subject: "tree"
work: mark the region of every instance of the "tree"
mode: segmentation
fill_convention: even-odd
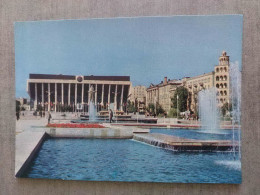
[[[174,118],[177,117],[177,109],[173,108],[171,108],[169,112],[168,117]],[[178,116],[180,116],[180,114],[178,111]]]
[[[163,114],[165,113],[165,111],[159,103],[156,103],[156,115]]]
[[[147,108],[145,109],[152,115],[157,115],[165,113],[164,109],[163,109],[159,103],[156,103],[156,107],[153,103],[149,103]]]
[[[173,108],[177,109],[177,95],[178,97],[178,109],[181,113],[182,112],[186,111],[187,107],[187,102],[189,94],[187,88],[186,88],[182,86],[180,87],[178,87],[175,92],[174,97],[172,99]]]
[[[152,115],[156,114],[155,113],[155,105],[153,103],[149,103],[147,108],[146,108],[148,112]]]
[[[222,117],[223,115],[224,117],[227,113],[227,111],[231,111],[232,109],[232,104],[228,104],[227,102],[224,104],[223,105],[221,108]]]
[[[134,102],[131,102],[129,99],[127,103],[127,108],[128,112],[136,112],[137,110],[137,109]]]

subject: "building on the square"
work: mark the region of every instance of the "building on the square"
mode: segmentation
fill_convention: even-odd
[[[73,106],[76,110],[87,111],[90,102],[90,98],[93,98],[93,102],[96,106],[98,111],[104,110],[108,110],[112,104],[115,111],[125,111],[130,88],[131,85],[130,76],[80,76],[68,75],[34,74],[30,74],[27,83],[27,91],[31,99],[34,103],[34,109],[39,105],[44,106],[45,110],[52,111],[50,110],[57,111],[59,106]]]
[[[131,88],[130,97],[130,101],[133,102],[137,100],[138,101],[144,101],[144,99],[146,96],[146,87],[144,86],[139,85]]]
[[[172,106],[172,101],[171,99],[173,98],[175,91],[177,87],[182,85],[182,81],[180,80],[171,80],[166,78],[168,77],[164,77],[164,79],[161,83],[154,85],[155,84],[151,84],[148,89],[147,87],[146,106],[147,106],[150,104],[154,104],[154,105],[158,104],[168,113]]]
[[[225,51],[223,51],[221,56],[219,58],[219,64],[214,67],[214,71],[212,72],[197,76],[189,78],[185,78],[181,80],[183,80],[183,84],[188,90],[189,91],[188,110],[195,111],[198,105],[198,92],[204,89],[208,89],[214,87],[217,89],[217,102],[219,107],[223,106],[223,104],[228,103],[230,102],[229,71],[229,57]]]
[[[188,77],[182,79],[183,85],[188,89],[189,95],[188,99],[187,110],[195,111],[197,106],[198,106],[198,92],[204,89],[208,89],[214,87],[214,72],[209,72],[211,73],[206,73],[202,75],[200,75],[193,77],[188,78]]]
[[[146,88],[145,86],[137,85],[139,86],[131,87],[130,97],[130,101],[134,103],[135,107],[137,108],[137,112],[142,112],[140,113],[145,112],[146,98]]]
[[[171,100],[174,96],[175,91],[177,87],[182,86],[186,87],[188,89],[189,95],[187,103],[187,109],[194,112],[198,105],[198,92],[204,89],[208,89],[214,87],[217,89],[217,100],[219,108],[224,104],[230,102],[230,92],[229,69],[229,57],[224,50],[219,58],[219,64],[214,67],[214,71],[200,75],[192,77],[185,77],[180,80],[167,80],[166,76],[163,81],[159,84],[155,85],[151,84],[147,90],[146,107],[151,103],[155,104],[157,103],[161,105],[164,110],[168,113],[172,106],[172,102]]]
[[[217,101],[219,105],[220,106],[221,106],[226,103],[229,103],[230,101],[230,87],[229,68],[229,57],[225,51],[223,51],[222,54],[223,55],[219,57],[219,64],[215,66],[214,71],[215,71],[214,84],[218,91]]]

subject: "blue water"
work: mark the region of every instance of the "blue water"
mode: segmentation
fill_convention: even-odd
[[[232,140],[233,135],[233,131],[231,130],[218,130],[214,133],[209,133],[209,131],[198,129],[175,129],[159,128],[155,128],[150,130],[150,133],[158,133],[171,135],[180,137],[193,139],[206,140]],[[235,140],[238,140],[238,130],[235,130],[235,137],[234,135]]]
[[[238,165],[230,153],[214,152],[178,152],[155,147],[132,140],[114,139],[48,139],[43,144],[41,149],[28,170],[24,173],[23,177],[38,178],[44,178],[70,180],[114,181],[164,182],[193,183],[241,183],[241,172]]]

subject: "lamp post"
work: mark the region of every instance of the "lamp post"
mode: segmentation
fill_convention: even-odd
[[[178,106],[178,102],[179,96],[177,94],[177,121],[178,119],[178,110],[179,110]]]

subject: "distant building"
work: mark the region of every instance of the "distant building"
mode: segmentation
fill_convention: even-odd
[[[154,105],[158,104],[168,113],[172,106],[172,102],[171,100],[174,95],[175,91],[177,87],[182,85],[182,81],[180,80],[167,80],[167,77],[164,77],[164,81],[156,85],[152,84],[147,89],[146,106],[148,106],[150,104],[154,104]]]
[[[131,102],[135,102],[134,103],[137,108],[137,111],[140,112],[145,112],[146,96],[146,87],[144,86],[139,85],[131,88],[130,99]]]
[[[132,87],[131,90],[130,101],[134,102],[135,100],[140,101],[144,101],[144,99],[146,96],[146,88],[145,86],[137,85],[139,86]]]
[[[78,110],[86,111],[90,102],[90,98],[93,98],[93,102],[97,107],[98,111],[103,110],[108,110],[112,104],[115,111],[125,111],[126,103],[129,96],[129,92],[131,84],[130,80],[130,76],[86,76],[64,75],[38,74],[30,74],[27,83],[27,91],[31,99],[34,103],[34,109],[37,105],[41,105],[47,110],[59,111],[56,109],[61,106],[72,106]],[[89,96],[91,89],[91,97]]]
[[[184,86],[188,89],[189,93],[187,108],[187,110],[189,110],[194,111],[198,105],[198,92],[204,89],[208,89],[214,87],[214,72],[210,72],[202,75],[194,76],[196,77],[186,78],[182,79],[183,85]]]
[[[20,102],[20,106],[21,105],[27,104],[27,100],[28,99],[24,98],[20,97],[22,98],[16,98],[16,101]]]

